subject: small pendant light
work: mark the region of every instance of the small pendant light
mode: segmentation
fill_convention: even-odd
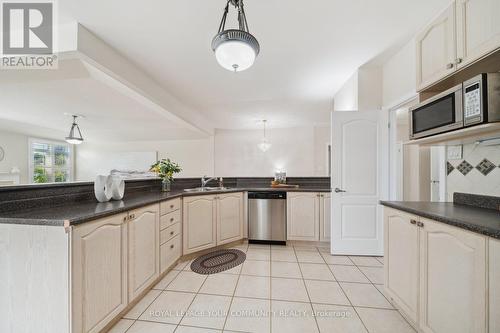
[[[78,115],[72,115],[73,119],[73,121],[68,137],[65,138],[66,142],[70,144],[77,145],[81,144],[84,140],[82,136],[81,132],[77,123],[76,122],[77,117],[78,119]]]
[[[259,149],[263,152],[266,152],[271,148],[272,144],[268,142],[267,138],[266,137],[266,126],[267,120],[262,120],[263,124],[263,134],[264,134],[263,138],[259,144],[258,145]]]

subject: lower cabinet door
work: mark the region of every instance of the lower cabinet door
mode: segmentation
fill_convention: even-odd
[[[177,235],[172,239],[168,241],[160,246],[160,271],[162,275],[172,264],[174,264],[181,255],[181,236]]]
[[[129,212],[128,232],[129,246],[129,299],[133,300],[147,288],[155,279],[159,277],[159,205],[157,204]]]
[[[486,325],[487,315],[485,310],[487,297],[486,274],[486,237],[441,223],[421,218],[423,225],[420,229],[420,311],[419,326],[423,332],[434,333],[477,333],[486,332]]]
[[[220,245],[243,239],[243,218],[244,220],[243,211],[244,208],[243,203],[243,193],[233,193],[217,196],[217,245]]]
[[[331,237],[331,193],[320,193],[320,241],[325,242],[330,241]]]
[[[319,241],[319,196],[319,193],[295,192],[289,192],[287,195],[287,240]]]
[[[214,195],[205,195],[201,196],[185,197],[183,201],[183,255],[189,254],[216,246],[216,199]]]
[[[126,214],[119,214],[110,217],[86,223],[74,228],[72,234],[72,332],[79,333],[98,332],[120,313],[128,305],[127,290],[127,235]]]
[[[489,327],[489,333],[500,332],[500,240],[491,238],[489,240],[489,316],[490,320]]]
[[[386,292],[393,302],[395,302],[414,324],[418,323],[418,319],[419,275],[419,229],[416,224],[418,219],[416,216],[410,215],[397,210],[384,208],[384,250],[385,286]]]

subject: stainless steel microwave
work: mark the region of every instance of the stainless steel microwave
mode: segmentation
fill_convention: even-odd
[[[416,139],[450,131],[470,126],[491,122],[496,122],[500,121],[500,73],[485,73],[479,75],[433,97],[416,106],[410,108],[409,116],[410,128],[410,139]]]

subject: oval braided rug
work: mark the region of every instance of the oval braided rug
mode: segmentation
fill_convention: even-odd
[[[222,249],[201,256],[196,259],[191,263],[191,267],[192,271],[201,274],[213,274],[228,270],[239,265],[244,262],[246,258],[246,254],[240,250],[234,249]]]

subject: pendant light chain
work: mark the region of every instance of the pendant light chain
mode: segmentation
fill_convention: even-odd
[[[229,9],[230,0],[228,0],[228,1],[225,8],[224,12],[219,28],[218,33],[224,31],[226,22],[227,16]]]

